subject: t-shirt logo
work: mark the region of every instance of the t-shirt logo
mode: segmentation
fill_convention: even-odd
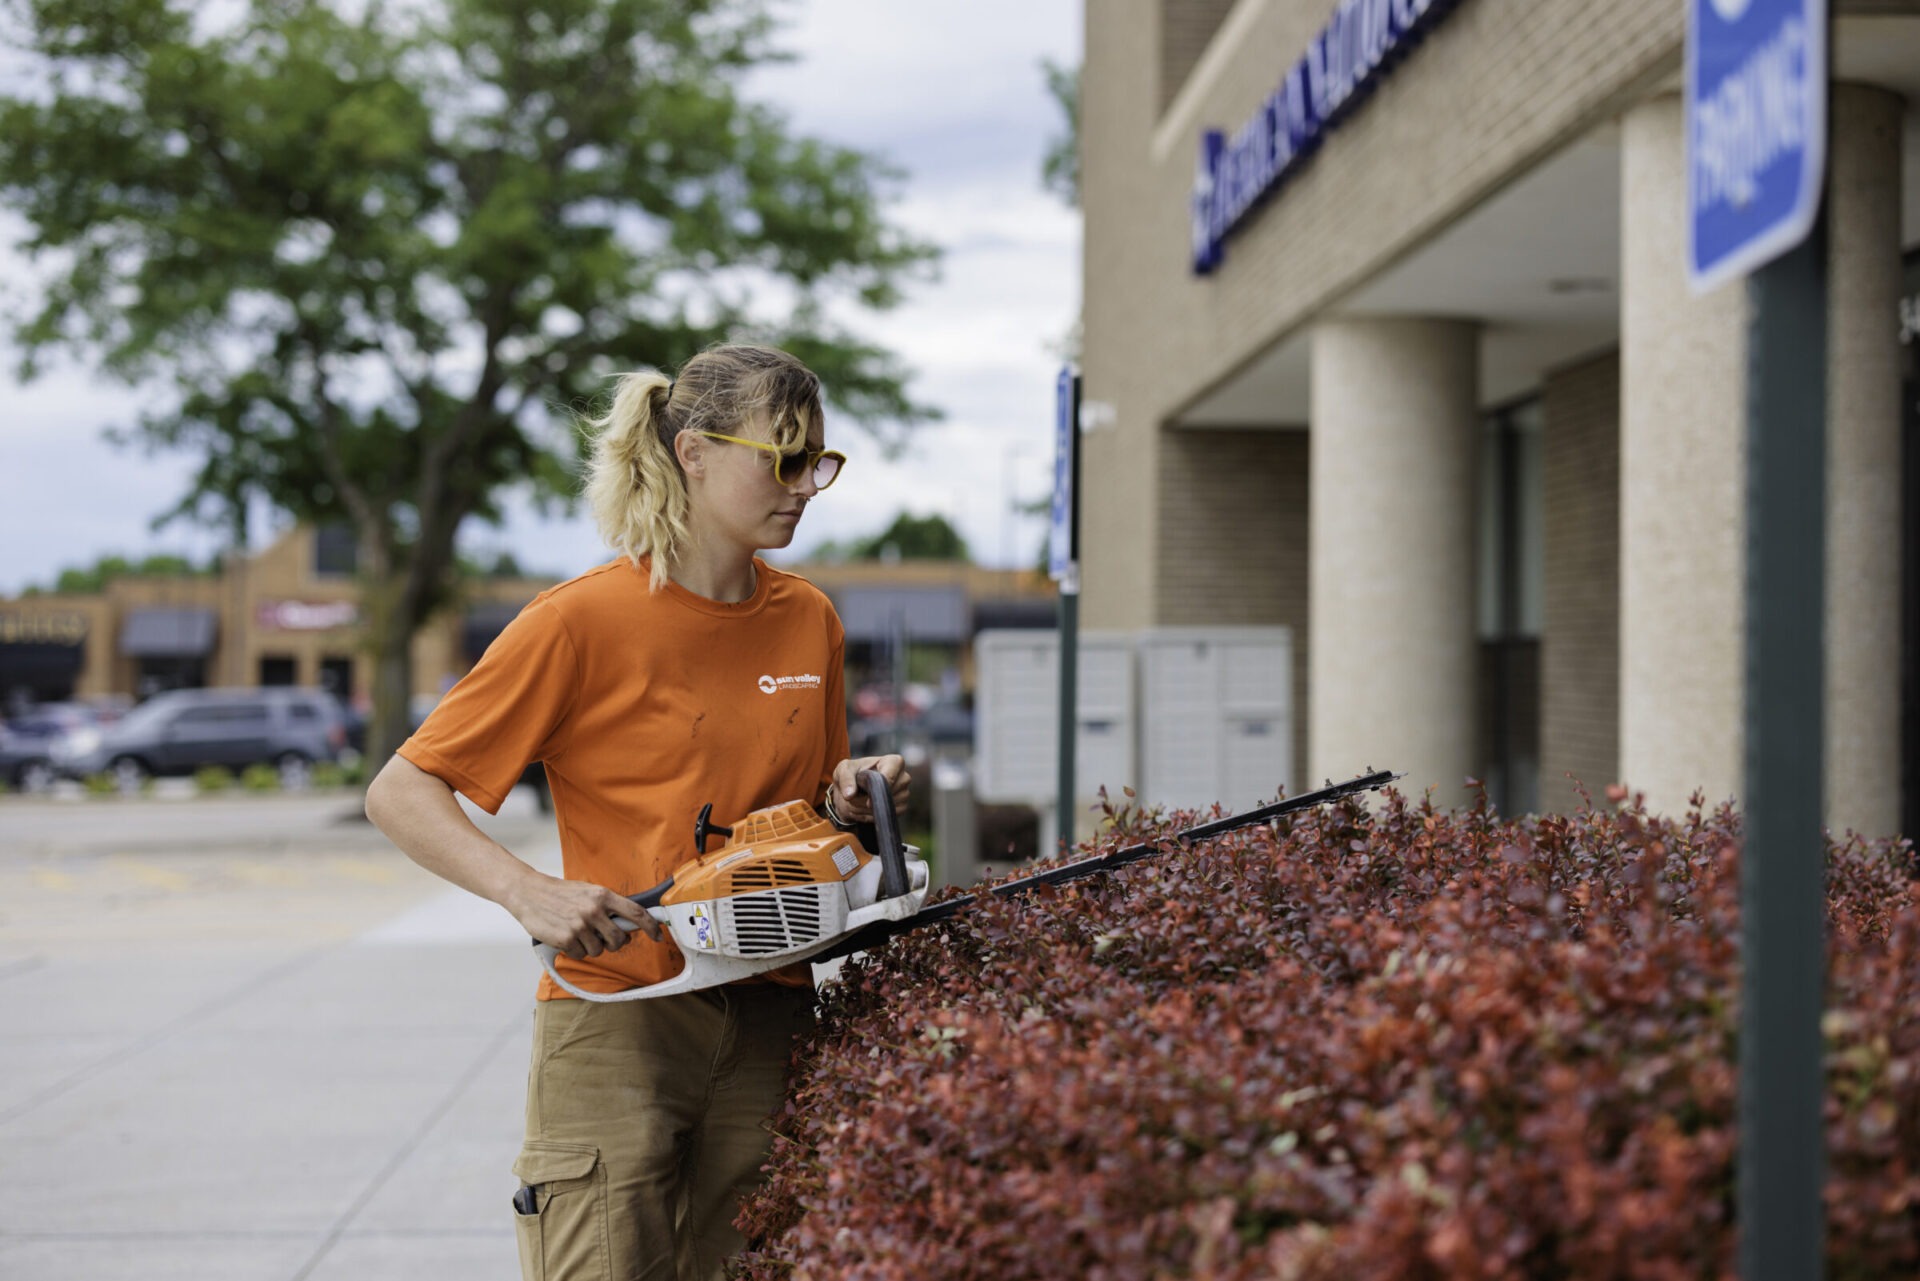
[[[822,678],[816,674],[802,674],[789,676],[762,675],[756,683],[761,692],[770,695],[785,691],[801,689],[818,689],[822,684]]]

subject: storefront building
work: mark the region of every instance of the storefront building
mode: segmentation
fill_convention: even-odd
[[[1685,274],[1687,176],[1681,104],[1686,5],[1673,0],[1104,0],[1088,6],[1081,106],[1085,397],[1105,407],[1084,439],[1083,622],[1107,630],[1241,623],[1288,626],[1294,634],[1297,786],[1373,766],[1401,768],[1445,805],[1462,802],[1471,775],[1510,810],[1564,810],[1622,780],[1665,811],[1739,796],[1742,774],[1746,291],[1738,282],[1696,297]],[[1916,647],[1920,410],[1913,356],[1920,276],[1920,2],[1836,0],[1832,113],[1825,792],[1830,823],[1879,834],[1916,827]]]
[[[329,689],[348,702],[364,704],[371,688],[371,660],[365,650],[351,538],[302,526],[292,529],[258,554],[228,563],[217,576],[115,578],[97,595],[40,594],[0,601],[0,698],[8,706],[67,699],[136,701],[160,690],[181,687],[299,685]],[[508,619],[552,580],[485,578],[463,584],[461,603],[432,620],[414,641],[415,693],[435,697],[467,670]]]
[[[29,703],[74,699],[135,701],[163,689],[182,687],[294,685],[326,688],[361,707],[370,696],[372,667],[365,645],[352,540],[344,531],[295,527],[257,555],[227,565],[218,576],[114,579],[97,595],[34,594],[0,602],[0,715]],[[986,569],[961,562],[907,561],[792,566],[833,598],[847,625],[850,678],[884,677],[908,646],[952,670],[956,685],[971,688],[971,636],[983,627],[1053,625],[1053,585],[1039,572]],[[483,577],[463,580],[458,603],[430,620],[414,639],[414,694],[422,700],[434,700],[467,671],[524,605],[556,579]]]

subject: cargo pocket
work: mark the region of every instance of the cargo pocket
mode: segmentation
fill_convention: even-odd
[[[525,1281],[606,1281],[612,1275],[608,1240],[606,1174],[596,1147],[528,1141],[512,1168],[523,1186],[514,1199],[514,1218],[522,1272]]]

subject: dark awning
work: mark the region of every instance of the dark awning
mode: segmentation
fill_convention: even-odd
[[[975,631],[1006,629],[1051,629],[1057,627],[1059,607],[1056,599],[1048,597],[1024,597],[986,599],[974,602],[973,610]]]
[[[856,642],[886,642],[900,626],[912,643],[964,643],[970,636],[968,603],[963,587],[846,587],[841,593],[838,610],[848,640]]]
[[[477,662],[492,642],[524,608],[524,603],[498,602],[481,602],[471,607],[464,616],[462,624],[462,645],[467,661]]]
[[[119,648],[123,656],[135,658],[201,658],[210,655],[213,650],[217,627],[214,610],[189,608],[177,609],[150,608],[131,610],[122,625],[119,640]]]

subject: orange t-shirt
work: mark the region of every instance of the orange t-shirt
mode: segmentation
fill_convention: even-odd
[[[646,565],[620,559],[553,587],[530,602],[398,752],[493,813],[532,760],[546,763],[566,876],[630,895],[653,887],[694,856],[694,825],[701,807],[711,802],[713,821],[726,826],[755,809],[798,799],[818,805],[848,744],[843,687],[844,631],[828,599],[810,583],[755,560],[756,590],[748,600],[731,604],[703,598],[672,583],[652,593]],[[637,935],[620,950],[583,961],[558,958],[571,982],[590,991],[612,991],[669,978],[681,969],[676,946]],[[794,985],[811,981],[804,963],[768,976]],[[539,998],[565,998],[566,992],[542,975]]]

